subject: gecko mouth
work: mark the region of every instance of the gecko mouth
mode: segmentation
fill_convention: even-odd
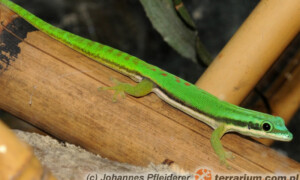
[[[286,132],[288,133],[278,135],[274,134],[275,135],[270,134],[269,133],[267,138],[269,138],[275,140],[288,142],[292,140],[293,138],[293,134],[289,132]]]
[[[292,140],[293,138],[293,134],[289,132],[288,133],[279,137],[277,136],[278,139],[275,140],[283,141],[287,141],[287,142]]]
[[[257,131],[253,133],[252,131],[252,133],[248,131],[249,132],[245,131],[239,132],[235,130],[232,130],[233,132],[237,132],[244,135],[251,136],[258,138],[266,138],[279,141],[283,141],[288,142],[292,140],[293,139],[293,135],[290,131],[286,132],[279,134],[266,133],[266,132]]]

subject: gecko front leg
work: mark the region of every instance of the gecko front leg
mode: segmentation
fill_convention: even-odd
[[[148,79],[144,79],[140,82],[134,86],[130,84],[126,83],[119,82],[118,80],[114,79],[113,78],[113,82],[117,85],[110,87],[100,87],[99,90],[115,90],[113,101],[116,102],[117,100],[117,95],[120,94],[124,97],[125,95],[125,93],[135,97],[141,97],[147,95],[152,92],[153,86],[154,88],[154,83]]]
[[[215,152],[218,156],[220,160],[221,164],[225,164],[227,168],[231,168],[229,164],[227,163],[226,159],[233,159],[234,157],[231,152],[226,152],[223,147],[221,143],[221,139],[224,134],[225,134],[227,129],[225,124],[222,124],[213,131],[211,138],[211,143],[213,148]]]

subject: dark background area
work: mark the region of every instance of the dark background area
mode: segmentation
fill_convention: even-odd
[[[205,67],[198,65],[187,59],[183,58],[175,51],[163,41],[163,39],[152,26],[144,11],[142,6],[138,0],[40,0],[13,0],[17,3],[44,20],[56,26],[92,40],[100,42],[129,53],[180,77],[194,83],[201,75],[204,71]],[[191,14],[196,23],[200,38],[214,58],[250,13],[260,0],[184,0],[185,5]],[[297,127],[300,128],[300,113],[299,111],[288,126],[294,135],[294,140],[288,143],[284,142],[275,142],[272,147],[300,162],[300,130],[296,131]]]

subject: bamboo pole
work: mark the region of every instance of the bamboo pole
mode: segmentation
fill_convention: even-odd
[[[257,6],[239,29],[219,54],[201,77],[196,84],[199,87],[213,94],[219,98],[234,104],[240,104],[261,78],[285,48],[297,34],[300,28],[300,5],[299,0],[289,0],[285,1],[279,0],[262,0]]]
[[[266,96],[269,100],[270,107],[273,115],[279,116],[286,120],[287,125],[289,122],[300,107],[300,50],[298,52],[281,74],[276,80],[271,87],[266,93]],[[274,141],[267,139],[256,139],[260,142],[266,145],[271,145]],[[263,106],[258,102],[253,108],[263,111],[263,109],[258,108]]]
[[[34,179],[41,180],[56,180],[47,169],[44,169],[38,160],[34,155],[32,149],[26,144],[18,139],[12,131],[10,131],[0,120],[0,179],[3,180],[11,180],[9,179],[22,180]]]
[[[266,98],[269,99],[269,103],[271,107],[272,114],[279,116],[283,118],[288,122],[298,110],[300,105],[300,48],[297,53],[291,59],[275,81],[271,86],[265,93]],[[259,101],[254,108],[261,107]]]
[[[286,80],[280,89],[272,96],[270,100],[271,108],[273,112],[274,115],[280,116],[286,120],[290,120],[297,111],[299,109],[300,103],[300,65],[299,65],[297,66],[296,66],[295,70],[289,74],[286,74]],[[299,59],[298,62],[299,64]]]
[[[165,163],[167,159],[187,171],[194,172],[197,168],[205,166],[217,172],[238,172],[273,173],[278,171],[289,173],[295,172],[300,168],[300,164],[266,147],[234,134],[226,136],[221,140],[225,148],[233,153],[236,158],[228,162],[233,168],[230,170],[220,165],[219,161],[210,144],[211,128],[165,103],[153,94],[141,98],[127,97],[115,103],[112,102],[112,92],[108,91],[99,92],[97,87],[114,85],[110,80],[112,76],[123,82],[133,83],[130,79],[94,61],[51,38],[45,34],[33,29],[29,24],[15,16],[3,16],[11,19],[0,19],[0,21],[9,22],[5,28],[1,26],[0,37],[5,40],[2,44],[3,50],[2,54],[6,59],[7,67],[0,70],[0,86],[6,88],[0,88],[0,108],[27,121],[61,140],[78,145],[92,152],[107,158],[136,165],[146,166],[152,163],[156,164]]]

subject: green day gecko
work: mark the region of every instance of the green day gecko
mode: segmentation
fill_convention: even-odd
[[[167,103],[180,110],[188,114],[196,119],[205,123],[215,129],[212,134],[211,140],[211,144],[220,161],[228,166],[226,159],[231,157],[230,153],[226,152],[223,147],[220,140],[223,135],[228,132],[236,132],[244,135],[262,138],[266,138],[283,141],[291,141],[293,136],[286,127],[282,118],[251,110],[242,108],[232,104],[222,101],[205,91],[186,81],[160,69],[124,52],[99,43],[81,37],[53,26],[42,20],[16,4],[8,0],[0,0],[1,3],[16,13],[38,29],[55,39],[98,62],[134,80],[139,83],[135,86],[116,81],[116,85],[112,87],[99,88],[105,90],[115,90],[114,100],[118,94],[122,94],[126,93],[132,96],[139,97],[147,95],[152,92]]]

